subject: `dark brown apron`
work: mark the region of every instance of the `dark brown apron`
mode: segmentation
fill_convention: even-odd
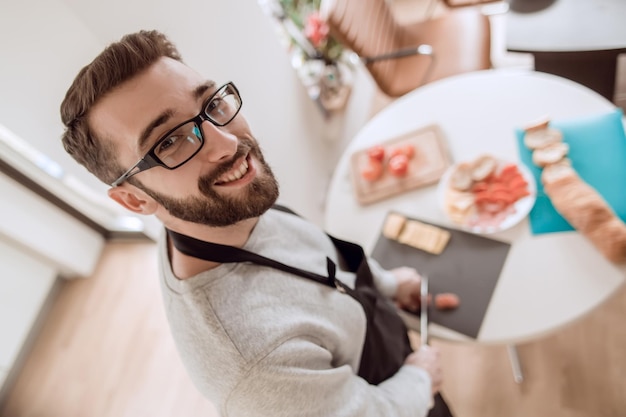
[[[202,241],[188,236],[177,233],[168,229],[167,232],[175,247],[184,254],[209,261],[221,263],[249,262],[277,269],[309,279],[336,289],[352,297],[361,304],[367,319],[366,334],[358,374],[371,384],[376,385],[394,375],[403,364],[405,359],[412,351],[406,326],[396,311],[395,306],[384,296],[376,290],[372,274],[367,263],[363,249],[358,245],[329,236],[345,263],[348,270],[356,274],[355,289],[348,287],[335,277],[336,266],[330,258],[326,258],[328,275],[324,276],[294,267],[237,247]],[[429,417],[437,417],[452,416],[443,398],[438,394],[435,398],[435,406],[430,410]],[[294,214],[290,209],[275,205],[276,209]]]

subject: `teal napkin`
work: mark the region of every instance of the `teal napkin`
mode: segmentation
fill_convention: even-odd
[[[626,136],[622,122],[623,114],[621,108],[609,113],[568,120],[556,120],[550,122],[550,126],[562,131],[564,141],[570,145],[569,156],[573,166],[582,179],[598,191],[621,219],[626,221]],[[515,132],[521,161],[526,165],[535,178],[537,186],[537,201],[528,215],[532,234],[539,234],[574,230],[572,226],[555,210],[550,200],[545,194],[540,179],[541,169],[533,164],[531,151],[523,144],[524,130],[518,127]]]

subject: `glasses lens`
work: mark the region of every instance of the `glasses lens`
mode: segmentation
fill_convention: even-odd
[[[201,146],[202,142],[202,138],[200,130],[194,122],[191,121],[182,125],[162,139],[157,145],[154,150],[155,154],[161,161],[165,165],[170,168],[174,168],[184,163],[194,155]]]
[[[228,84],[218,90],[205,108],[205,115],[211,119],[217,126],[223,126],[229,123],[237,114],[241,106],[241,100],[239,95],[232,85]]]

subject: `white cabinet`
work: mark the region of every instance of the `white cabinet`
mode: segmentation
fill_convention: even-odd
[[[17,358],[42,307],[57,277],[57,270],[49,264],[45,263],[26,251],[0,238],[0,388]]]
[[[58,272],[65,277],[87,277],[91,274],[100,254],[104,244],[103,236],[51,203],[27,189],[12,179],[0,173],[0,195],[4,197],[0,201],[0,236],[15,243],[18,247],[27,248],[38,258],[55,266]]]

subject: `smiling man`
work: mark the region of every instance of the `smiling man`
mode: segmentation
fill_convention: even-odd
[[[165,228],[159,247],[162,289],[168,320],[182,359],[197,388],[214,403],[222,416],[347,416],[399,416],[450,415],[438,391],[442,382],[437,350],[433,348],[412,352],[406,330],[392,302],[403,308],[418,309],[420,276],[414,269],[403,268],[387,271],[365,255],[359,246],[329,237],[321,229],[276,204],[280,189],[243,115],[241,94],[232,82],[217,86],[183,63],[174,45],[160,32],[144,31],[126,36],[105,49],[96,59],[79,72],[60,108],[66,129],[62,141],[68,153],[110,187],[108,196],[132,212],[157,216]],[[433,394],[436,405],[428,412]]]

